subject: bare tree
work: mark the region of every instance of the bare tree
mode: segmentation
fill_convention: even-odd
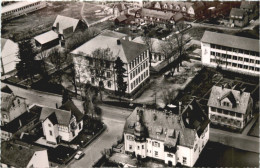
[[[43,61],[42,62],[43,67],[44,69],[44,73],[48,74],[47,73],[46,64],[44,59],[48,57],[49,56],[47,51],[45,50],[41,50],[41,51],[38,55],[39,60]]]
[[[174,89],[170,90],[166,89],[163,91],[163,100],[165,104],[165,105],[169,104],[173,102],[177,93],[177,90],[172,90]]]
[[[50,51],[49,56],[51,62],[54,66],[55,70],[54,75],[55,73],[55,79],[57,79],[59,84],[63,83],[62,82],[63,68],[63,67],[67,62],[71,62],[72,61],[68,59],[70,58],[68,53],[66,52],[68,51],[63,51],[63,52],[58,49],[59,48],[55,48]]]
[[[151,62],[152,58],[153,46],[154,40],[153,42],[152,38],[150,38],[147,36],[142,36],[142,39],[147,46],[148,46],[149,54],[149,59],[150,65],[151,67],[151,64],[152,60]]]
[[[177,70],[179,71],[179,66],[182,66],[182,62],[186,53],[184,45],[185,45],[185,35],[184,37],[185,33],[184,34],[185,30],[184,32],[185,28],[185,24],[184,23],[180,23],[176,25],[176,28],[178,33],[174,33],[176,34],[174,36],[177,42],[177,48],[179,55],[179,60],[178,58],[179,62],[178,60]]]

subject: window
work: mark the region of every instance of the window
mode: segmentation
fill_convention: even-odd
[[[106,61],[106,68],[110,68],[110,62]]]
[[[222,110],[221,109],[217,109],[218,114],[219,113],[222,113]]]
[[[173,158],[173,155],[168,153],[167,156],[167,157],[172,158]]]
[[[215,112],[216,110],[216,108],[215,107],[211,107],[211,111]]]
[[[158,151],[155,151],[155,156],[158,157]]]
[[[243,65],[242,64],[238,64],[239,69],[240,68],[243,68]]]
[[[93,59],[90,58],[89,61],[89,65],[93,65]]]
[[[211,55],[215,56],[215,52],[211,52]]]
[[[239,62],[240,61],[243,61],[243,58],[242,57],[238,57]]]
[[[51,127],[51,124],[48,124],[49,127]]]
[[[236,63],[232,63],[233,68],[234,67],[237,67],[237,64]]]
[[[195,153],[198,147],[198,144],[196,144],[194,148],[194,151]]]
[[[50,136],[52,136],[53,135],[51,129],[49,132]]]
[[[137,150],[141,149],[140,148],[140,146],[137,146]]]
[[[244,65],[244,69],[248,69],[248,66],[246,65]]]
[[[183,164],[187,164],[187,158],[185,157],[183,157]]]
[[[237,60],[237,56],[233,56],[233,60]]]
[[[256,66],[255,71],[259,71],[258,72],[260,71],[260,68],[257,68]]]
[[[249,59],[248,58],[244,58],[245,63],[246,62],[249,62]]]
[[[254,70],[254,67],[250,66],[249,69],[250,70]]]
[[[258,60],[256,60],[256,64],[260,64],[260,61]]]
[[[107,78],[111,78],[111,73],[109,72],[107,72]]]
[[[223,102],[223,105],[229,107],[229,102]]]
[[[142,145],[142,149],[144,149],[144,145]]]
[[[215,44],[211,44],[211,48],[215,48],[216,47]]]
[[[157,142],[153,142],[153,146],[156,147],[160,147],[160,143]]]
[[[92,76],[91,81],[91,83],[94,84],[95,82],[94,78]]]
[[[81,128],[81,123],[79,123],[79,126],[78,124],[79,127],[79,131]]]
[[[241,118],[243,116],[239,113],[236,113],[236,117]]]

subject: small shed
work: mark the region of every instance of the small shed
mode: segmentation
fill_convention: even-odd
[[[35,37],[34,36],[36,46],[41,48],[43,50],[48,49],[55,46],[59,44],[59,39],[58,34],[51,30],[47,32],[42,34]]]
[[[127,19],[126,15],[121,15],[117,17],[114,22],[115,22],[116,25],[121,24],[122,24],[126,23]]]

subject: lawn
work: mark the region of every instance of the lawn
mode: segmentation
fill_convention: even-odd
[[[82,6],[82,2],[48,2],[48,6],[46,8],[27,14],[27,15],[12,19],[12,20],[2,23],[2,27],[1,31],[3,39],[4,38],[9,38],[15,41],[15,42],[26,39],[31,38],[35,36],[45,32],[51,30],[53,24],[57,15],[62,15],[75,18],[77,19],[81,19],[80,11]]]
[[[260,137],[259,132],[259,119],[257,119],[257,120],[252,127],[249,132],[248,135],[258,137]]]

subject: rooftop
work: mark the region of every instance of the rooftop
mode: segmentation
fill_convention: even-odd
[[[209,43],[211,44],[215,44],[223,46],[230,47],[234,48],[247,50],[252,51],[259,52],[259,40],[255,39],[248,38],[244,37],[236,36],[222,33],[218,33],[209,31],[205,31],[205,32],[201,40],[201,42]]]
[[[25,112],[7,124],[3,126],[1,126],[1,130],[7,131],[7,132],[11,133],[15,133],[22,127],[26,125],[35,119],[39,118],[39,114],[32,112]]]
[[[21,1],[19,2],[13,3],[9,5],[3,6],[2,7],[1,12],[3,15],[3,13],[7,12],[20,8],[34,3],[38,1]]]
[[[161,46],[166,43],[165,41],[154,38],[151,38],[151,40],[152,48],[153,52],[159,53],[163,51],[161,51]],[[145,44],[144,39],[143,41],[143,37],[139,36],[137,37],[131,41],[143,44]]]
[[[58,34],[51,30],[52,31],[49,31],[35,37],[33,38],[41,44],[44,44],[59,38],[58,35]]]
[[[136,121],[137,121],[137,114],[141,112],[141,124],[143,124],[146,129],[148,137],[162,141],[163,141],[168,145],[174,146],[178,143],[180,145],[190,147],[194,145],[196,134],[200,135],[204,130],[208,124],[209,120],[206,114],[204,114],[202,110],[198,107],[197,102],[194,100],[181,114],[174,114],[168,111],[160,111],[151,109],[143,108],[136,108],[131,115],[127,118],[126,123],[124,128],[124,132],[134,134],[136,128],[132,126],[134,125],[139,126]],[[190,119],[189,125],[187,122],[186,118]]]
[[[26,167],[36,151],[41,151],[46,149],[34,146],[26,146],[18,144],[16,144],[12,142],[2,141],[1,144],[1,163],[4,163],[11,166],[18,167]]]
[[[83,119],[84,115],[75,105],[73,102],[74,101],[68,100],[67,102],[62,105],[59,109],[69,111],[71,111],[74,116],[75,116],[77,121],[79,121]]]
[[[236,8],[232,8],[230,13],[230,17],[233,18],[243,19],[245,14],[247,14],[245,13],[247,12],[242,9]]]
[[[80,20],[65,16],[59,15],[56,18],[55,23],[54,21],[53,27],[57,27],[57,22],[59,25],[58,32],[61,34],[63,34],[64,29],[66,29],[70,27],[73,27],[73,32],[74,32]]]
[[[208,106],[213,107],[219,108],[223,109],[240,113],[245,114],[247,110],[248,105],[251,98],[250,94],[249,92],[241,91],[219,86],[213,86],[212,89],[208,103]],[[235,106],[231,107],[221,106],[221,100],[225,99],[226,98]]]
[[[116,57],[119,56],[121,60],[125,63],[129,63],[146,50],[147,48],[145,45],[126,40],[120,39],[119,39],[117,34],[115,38],[112,34],[109,36],[102,34],[101,34],[96,37],[90,40],[82,45],[71,52],[73,54],[83,54],[87,56],[92,56],[92,52],[99,48],[103,49],[110,48],[113,54],[112,53],[112,58],[108,58],[108,59],[115,60]],[[118,40],[120,41],[118,45]]]

